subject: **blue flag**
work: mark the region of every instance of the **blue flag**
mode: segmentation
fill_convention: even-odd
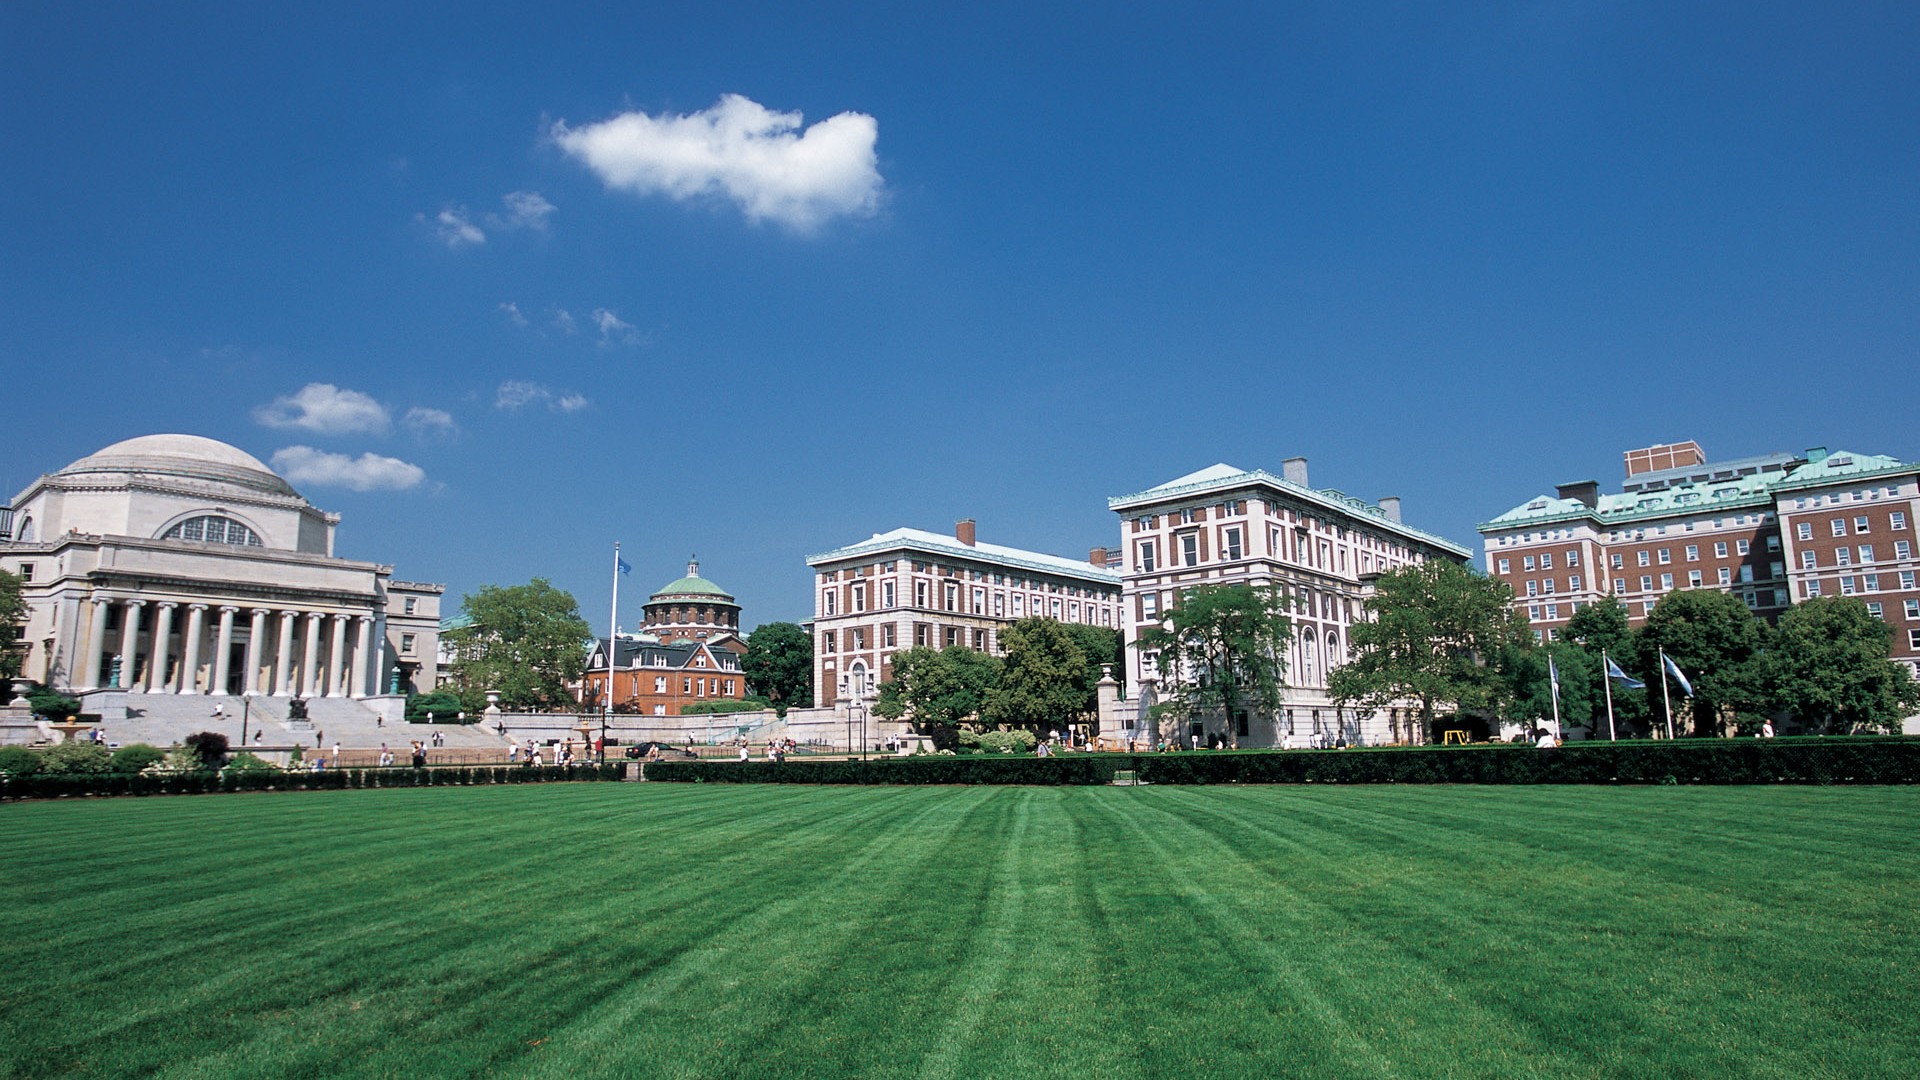
[[[617,567],[618,571],[621,575],[629,575],[632,568],[623,558],[616,556]]]
[[[1645,683],[1634,679],[1622,670],[1610,657],[1607,661],[1607,676],[1621,682],[1624,686],[1634,689],[1644,689]]]
[[[1557,696],[1560,689],[1560,683],[1556,664],[1553,656],[1549,653],[1549,673],[1552,692]]]
[[[1686,696],[1693,696],[1694,692],[1690,682],[1674,662],[1662,652],[1661,658],[1667,672],[1676,680]]]

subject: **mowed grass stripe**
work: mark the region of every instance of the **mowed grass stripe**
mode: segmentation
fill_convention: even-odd
[[[848,1075],[887,1076],[1434,1075],[1907,1075],[1916,1042],[1920,839],[1900,826],[1920,804],[1913,789],[1059,788],[839,789],[611,784],[83,801],[0,806],[0,900],[19,925],[0,999],[0,1075]]]

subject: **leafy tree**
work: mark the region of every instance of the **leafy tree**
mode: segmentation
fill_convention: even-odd
[[[980,717],[988,723],[1008,725],[1047,725],[1065,723],[1074,715],[1087,711],[1090,691],[1085,682],[1088,671],[1088,657],[1063,624],[1050,618],[1029,617],[1008,626],[999,636],[1005,652],[1000,679],[985,691]]]
[[[459,695],[447,689],[440,689],[428,693],[409,696],[405,704],[404,719],[409,723],[432,724],[454,724],[463,722],[461,716],[466,706]],[[477,723],[480,715],[468,712],[464,722]]]
[[[13,629],[23,624],[28,616],[27,607],[22,594],[22,579],[9,571],[0,570],[0,678],[11,679],[18,675],[25,653],[19,649],[13,639]]]
[[[1219,710],[1229,725],[1245,709],[1274,713],[1281,705],[1287,650],[1292,638],[1291,599],[1275,585],[1204,585],[1183,592],[1163,624],[1140,632],[1135,647],[1158,652],[1158,665],[1166,679],[1167,696],[1188,716]]]
[[[1083,681],[1086,699],[1083,711],[1093,712],[1097,707],[1097,688],[1106,668],[1110,667],[1116,680],[1124,680],[1126,668],[1125,644],[1122,636],[1117,630],[1080,623],[1063,623],[1064,629],[1087,656],[1087,671]]]
[[[782,717],[790,707],[808,707],[812,706],[813,640],[804,628],[790,622],[774,622],[760,625],[744,639],[747,648],[741,659],[742,669],[753,692],[766,698]]]
[[[91,742],[64,742],[40,751],[41,770],[50,774],[95,774],[108,772],[111,767],[111,754],[104,746]]]
[[[1329,691],[1337,701],[1376,709],[1407,698],[1420,703],[1422,732],[1432,732],[1437,705],[1444,703],[1463,710],[1489,708],[1506,688],[1494,664],[1507,650],[1531,642],[1532,634],[1521,615],[1509,606],[1513,594],[1509,586],[1449,561],[1432,559],[1381,574],[1364,606],[1368,618],[1352,626],[1352,658],[1329,676]]]
[[[229,741],[226,735],[214,732],[201,732],[186,737],[183,741],[183,748],[193,754],[198,760],[203,768],[218,769],[225,763],[229,749]]]
[[[166,755],[164,751],[149,744],[135,743],[121,746],[111,754],[110,770],[117,773],[138,773],[165,760]]]
[[[892,677],[882,684],[872,713],[891,719],[906,718],[920,733],[930,735],[941,748],[950,748],[957,741],[955,731],[961,720],[979,713],[988,689],[999,680],[1001,660],[962,646],[951,646],[938,650],[917,646],[892,655]]]
[[[1894,629],[1868,611],[1864,603],[1853,597],[1833,596],[1808,599],[1782,614],[1768,650],[1761,656],[1758,667],[1772,704],[1802,720],[1836,735],[1865,730],[1897,733],[1904,718],[1920,709],[1920,684],[1888,656]]]
[[[1605,725],[1603,691],[1599,681],[1601,662],[1598,655],[1568,642],[1551,642],[1536,647],[1510,646],[1504,650],[1500,669],[1506,680],[1507,716],[1535,723],[1555,715],[1551,673],[1557,668],[1560,686],[1558,712],[1563,727]]]
[[[462,606],[469,623],[446,634],[455,656],[455,676],[461,688],[461,699],[470,713],[485,710],[485,691],[498,690],[502,707],[511,710],[549,710],[574,703],[567,685],[580,677],[591,632],[571,594],[553,587],[546,579],[536,578],[526,585],[504,587],[489,585],[463,597]]]
[[[1643,668],[1627,608],[1616,598],[1610,596],[1600,601],[1584,605],[1571,617],[1562,631],[1561,641],[1569,641],[1585,650],[1596,666],[1600,678],[1604,680],[1605,660],[1610,659],[1628,674]],[[1601,682],[1594,687],[1595,699],[1593,725],[1596,731],[1605,730],[1607,696],[1610,691],[1613,706],[1615,731],[1637,731],[1646,729],[1648,711],[1646,691],[1632,689],[1615,681],[1610,690]]]
[[[1647,673],[1649,708],[1663,711],[1666,697],[1659,689],[1660,670],[1658,656],[1661,651],[1685,672],[1692,687],[1693,735],[1717,736],[1721,711],[1760,707],[1765,698],[1754,659],[1766,643],[1769,628],[1736,596],[1707,588],[1675,591],[1660,600],[1636,635],[1642,670]]]
[[[61,694],[49,688],[41,687],[29,692],[26,696],[29,705],[35,714],[58,721],[77,715],[81,708],[81,702],[76,698]]]

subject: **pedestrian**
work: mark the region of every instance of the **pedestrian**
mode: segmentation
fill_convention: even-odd
[[[427,757],[424,745],[416,739],[412,744],[412,764],[415,769],[424,768],[427,762]]]
[[[226,719],[226,714],[223,703],[217,702],[213,706],[210,715],[211,719],[218,721]]]
[[[745,762],[749,760],[749,746],[743,738],[738,747],[738,761]]]
[[[341,745],[337,739],[333,745],[332,758],[337,768],[341,753]]]
[[[1558,741],[1552,731],[1543,727],[1537,730],[1536,747],[1543,750],[1552,750],[1557,748]]]
[[[1769,739],[1775,737],[1775,732],[1770,720],[1763,720],[1763,724],[1760,733],[1760,737]]]
[[[1190,736],[1191,749],[1197,752],[1200,744],[1200,735],[1193,732]]]

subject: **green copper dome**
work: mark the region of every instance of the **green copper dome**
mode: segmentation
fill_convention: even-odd
[[[673,596],[706,596],[732,603],[735,597],[711,581],[699,576],[699,565],[696,557],[689,562],[687,575],[664,586],[655,592],[650,599],[655,600]]]

